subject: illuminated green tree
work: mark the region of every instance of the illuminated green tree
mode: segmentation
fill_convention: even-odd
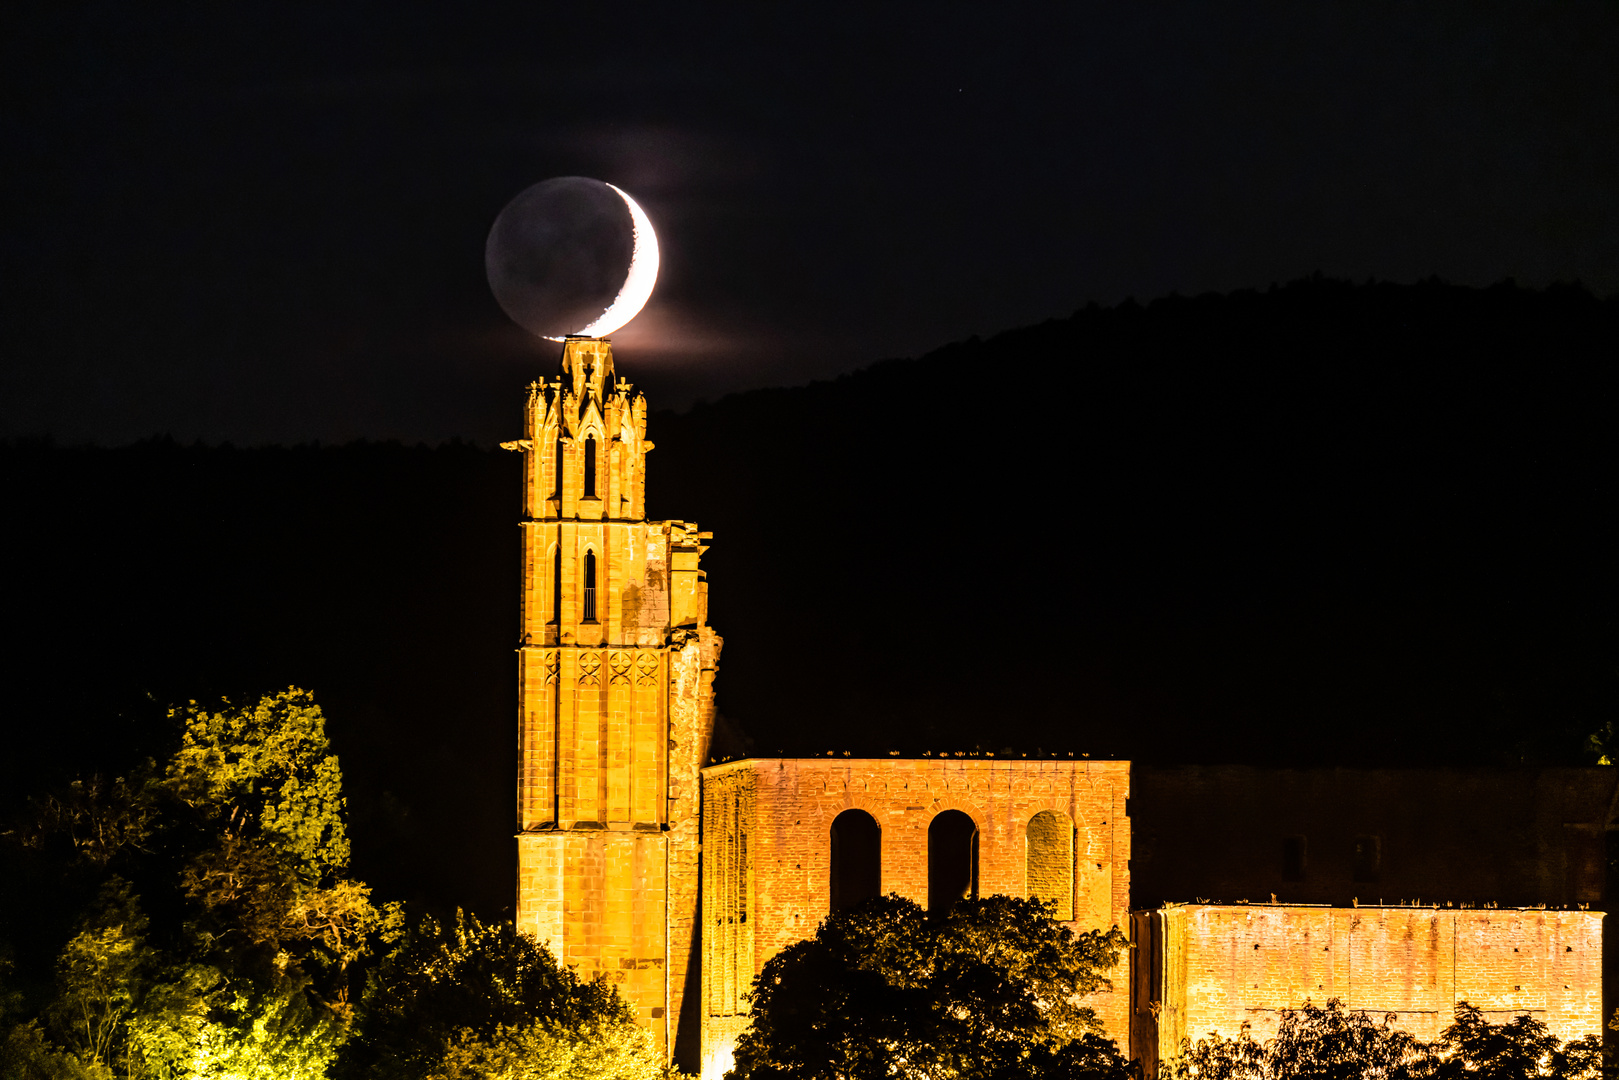
[[[608,984],[583,981],[510,923],[485,924],[468,915],[447,928],[425,918],[407,933],[402,910],[372,904],[369,887],[351,877],[340,768],[327,740],[323,715],[307,693],[293,689],[238,707],[175,709],[181,737],[175,752],[109,782],[93,777],[34,803],[34,814],[14,835],[38,876],[101,888],[65,937],[48,988],[26,1002],[0,963],[0,1080],[320,1080],[332,1074],[345,1043],[344,1075],[415,1080],[501,1077],[510,1080],[660,1080],[662,1057]],[[387,957],[373,957],[359,1024],[348,987],[355,967],[380,942],[392,947]]]
[[[1116,966],[1126,941],[1118,929],[1076,935],[1049,917],[1049,908],[1038,901],[999,896],[958,902],[945,913],[925,913],[915,902],[890,894],[824,920],[811,939],[791,945],[769,961],[753,984],[751,1025],[737,1042],[735,1080],[890,1080],[894,1077],[1006,1080],[1022,1077],[1124,1077],[1127,1067],[1082,996],[1111,986],[1105,974]]]
[[[305,692],[289,690],[245,707],[205,711],[194,704],[170,714],[182,727],[181,745],[161,767],[154,764],[109,783],[94,777],[35,803],[33,820],[17,833],[22,847],[43,857],[63,854],[74,872],[113,873],[59,954],[51,996],[34,1017],[9,1024],[0,1057],[0,1079],[73,1077],[322,1078],[349,1030],[348,969],[400,915],[371,904],[368,887],[350,877],[340,770],[326,738],[322,713]],[[137,884],[161,897],[168,917],[161,933],[154,932],[137,896]]]
[[[647,1032],[630,1022],[590,1022],[571,1027],[542,1022],[520,1029],[502,1027],[487,1038],[463,1029],[445,1052],[439,1065],[426,1075],[435,1080],[664,1080],[665,1074],[660,1055]]]
[[[240,943],[283,951],[324,968],[335,968],[338,976],[331,984],[334,1003],[342,1006],[348,999],[342,973],[365,949],[368,936],[382,927],[386,914],[371,903],[369,886],[348,877],[349,843],[346,831],[340,767],[325,736],[324,717],[307,692],[291,689],[262,699],[252,707],[211,713],[193,705],[176,713],[184,722],[183,743],[170,761],[162,783],[167,793],[191,814],[210,840],[187,861],[182,878],[187,895],[213,914]]]

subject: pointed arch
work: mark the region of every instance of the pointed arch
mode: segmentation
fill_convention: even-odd
[[[597,439],[594,433],[585,435],[583,458],[583,475],[582,498],[595,498],[597,493]]]
[[[551,610],[549,622],[560,625],[561,621],[562,599],[562,549],[560,541],[552,545],[552,560],[553,564],[551,590]]]

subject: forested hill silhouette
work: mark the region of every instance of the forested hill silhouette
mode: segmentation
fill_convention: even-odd
[[[1001,750],[1127,755],[1141,761],[1387,763],[1581,760],[1582,743],[1619,705],[1615,394],[1619,306],[1579,290],[1366,285],[1310,280],[1271,290],[1103,308],[796,389],[757,391],[650,421],[649,512],[710,528],[711,623],[727,638],[718,684],[723,754]],[[166,737],[161,704],[227,692],[238,700],[296,683],[325,706],[354,807],[355,872],[387,896],[420,896],[492,911],[512,902],[518,455],[460,444],[231,449],[153,441],[115,450],[16,443],[0,449],[8,650],[0,790],[8,808],[36,785],[90,768],[118,768]],[[522,387],[502,407],[519,428]]]
[[[1102,308],[798,389],[749,392],[679,416],[657,415],[651,512],[691,516],[713,531],[711,620],[727,638],[718,700],[762,753],[1025,748],[1197,761],[1390,763],[1568,757],[1619,700],[1615,575],[1619,305],[1571,288],[1363,285],[1313,279],[1274,289]]]

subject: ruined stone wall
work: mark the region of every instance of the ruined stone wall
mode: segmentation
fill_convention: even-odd
[[[1077,931],[1124,926],[1129,900],[1130,825],[1125,812],[1130,789],[1130,763],[1113,761],[998,759],[825,759],[748,760],[705,768],[704,931],[715,933],[718,918],[736,918],[731,899],[743,888],[749,927],[709,953],[714,971],[705,963],[704,1073],[717,1072],[746,1019],[730,996],[723,965],[736,963],[752,976],[784,946],[808,936],[828,913],[830,900],[830,827],[839,813],[855,807],[870,813],[881,827],[881,890],[928,903],[928,826],[941,811],[957,808],[971,817],[979,829],[979,894],[1030,895],[1027,826],[1043,810],[1072,826],[1071,927]],[[1090,1001],[1114,1038],[1124,1040],[1129,1009],[1124,968],[1114,974],[1116,989]],[[742,811],[736,821],[709,820],[710,807],[734,806]],[[723,901],[712,891],[719,875],[727,875]],[[745,965],[723,950],[752,951]]]
[[[1576,910],[1385,907],[1337,908],[1267,905],[1176,905],[1137,914],[1133,921],[1132,1017],[1137,1029],[1133,1055],[1164,1060],[1178,1052],[1182,1039],[1196,1040],[1211,1032],[1234,1038],[1246,1023],[1260,1042],[1275,1036],[1282,1010],[1335,998],[1376,1018],[1393,1013],[1396,1025],[1431,1041],[1451,1022],[1455,1004],[1468,1001],[1494,1022],[1528,1013],[1563,1040],[1602,1033],[1602,913]]]
[[[701,1012],[698,1002],[701,992],[701,948],[704,939],[698,922],[702,887],[701,766],[708,756],[715,718],[715,681],[722,640],[705,625],[693,630],[676,632],[671,636],[679,641],[670,684],[668,839],[668,942],[669,1049],[673,1061],[689,1074],[700,1070]]]

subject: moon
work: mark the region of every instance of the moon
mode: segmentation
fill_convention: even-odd
[[[642,309],[653,291],[660,265],[656,234],[646,212],[621,188],[587,177],[560,177],[534,184],[513,198],[497,217],[486,241],[485,260],[490,287],[501,307],[514,321],[536,335],[557,342],[569,336],[604,337],[626,324]]]

